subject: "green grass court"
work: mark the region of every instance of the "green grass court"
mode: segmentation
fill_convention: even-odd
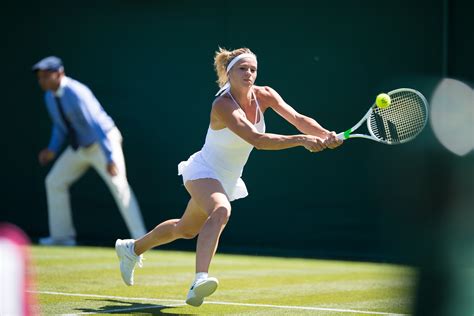
[[[218,289],[201,307],[196,308],[185,305],[184,300],[194,275],[194,252],[165,251],[155,250],[145,254],[144,267],[135,269],[135,286],[128,287],[122,283],[114,248],[80,247],[33,247],[31,252],[35,266],[36,282],[41,314],[45,315],[60,314],[128,314],[225,315],[383,315],[410,314],[414,270],[405,266],[357,262],[216,254],[209,274],[216,277],[221,281]]]

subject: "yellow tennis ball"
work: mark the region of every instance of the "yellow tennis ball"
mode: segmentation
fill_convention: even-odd
[[[389,95],[384,93],[380,93],[376,98],[376,105],[380,108],[385,108],[389,107],[391,103],[391,99]]]

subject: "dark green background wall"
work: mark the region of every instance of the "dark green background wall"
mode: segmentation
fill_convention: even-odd
[[[24,2],[2,11],[1,27],[4,34],[3,61],[3,121],[1,126],[4,137],[2,159],[4,185],[0,219],[16,223],[34,239],[48,233],[44,181],[49,168],[39,168],[36,155],[49,141],[50,122],[42,101],[42,94],[30,69],[32,64],[47,55],[58,55],[64,60],[67,74],[89,85],[123,133],[129,180],[137,195],[148,229],[171,217],[179,217],[187,202],[188,196],[177,173],[177,164],[202,147],[208,123],[210,106],[217,88],[212,65],[214,51],[220,46],[228,48],[249,47],[260,57],[257,84],[273,86],[297,110],[316,119],[325,127],[338,131],[348,128],[364,114],[376,94],[405,86],[418,89],[428,97],[443,73],[443,18],[443,0],[362,1],[293,1],[278,5],[271,1],[141,1]],[[395,236],[403,235],[411,214],[430,205],[429,185],[436,166],[427,162],[435,155],[445,155],[429,127],[412,143],[395,148],[361,140],[351,140],[337,150],[312,155],[301,148],[275,152],[254,151],[244,173],[250,196],[233,204],[233,214],[220,243],[223,249],[261,253],[268,251],[295,254],[393,259],[400,256]],[[128,233],[109,192],[98,176],[91,171],[72,187],[73,210],[79,241],[107,245]],[[449,73],[472,81],[472,25],[465,10],[473,7],[468,1],[454,0],[449,2]],[[267,131],[277,133],[296,133],[294,128],[270,111],[266,113]],[[174,247],[191,248],[195,242],[181,241]],[[459,47],[471,53],[458,58]]]

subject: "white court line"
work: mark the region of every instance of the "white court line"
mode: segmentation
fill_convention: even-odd
[[[408,314],[397,314],[384,312],[366,311],[347,309],[339,309],[305,306],[295,306],[279,305],[263,304],[245,303],[229,302],[207,301],[204,304],[229,305],[234,306],[261,307],[281,309],[306,310],[319,311],[356,313],[370,315],[379,315],[402,316],[408,316]],[[170,302],[181,303],[176,305],[177,306],[183,305],[183,300],[171,299],[145,298],[124,297],[118,296],[72,293],[55,292],[51,291],[28,291],[28,292],[41,294],[69,296],[102,298],[115,299],[138,301]],[[111,312],[110,311],[103,311],[104,313]],[[153,308],[151,307],[140,307],[143,308]],[[126,311],[124,309],[116,311]],[[94,313],[102,313],[98,311]],[[83,314],[90,314],[88,313],[80,313]],[[152,307],[156,309],[156,306]],[[79,315],[78,313],[73,315]]]

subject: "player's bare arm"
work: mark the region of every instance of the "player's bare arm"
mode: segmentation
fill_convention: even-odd
[[[282,97],[273,89],[270,87],[258,87],[259,96],[262,100],[262,103],[271,108],[301,132],[305,134],[312,135],[322,138],[325,142],[326,147],[330,148],[334,148],[340,145],[343,142],[336,138],[336,133],[323,128],[317,121],[309,117],[299,113],[292,107],[284,101]]]
[[[324,128],[315,120],[299,113],[292,107],[284,101],[282,97],[273,89],[270,87],[259,87],[259,96],[262,100],[262,103],[271,108],[291,124],[297,128],[301,133],[317,136],[325,139],[330,132]]]
[[[324,140],[319,137],[308,135],[283,135],[267,133],[260,133],[248,119],[244,115],[240,109],[229,99],[221,97],[214,102],[211,115],[211,127],[216,128],[222,128],[226,127],[243,139],[258,149],[269,150],[280,150],[299,146],[303,146],[307,149],[313,152],[322,151],[325,147]]]

